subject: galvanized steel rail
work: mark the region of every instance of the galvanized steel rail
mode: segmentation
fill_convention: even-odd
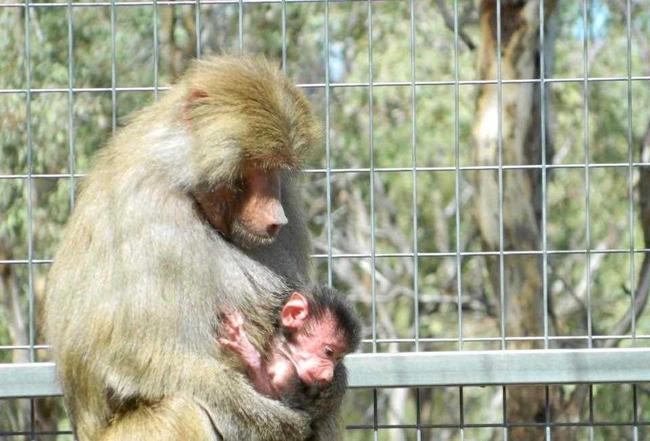
[[[426,352],[408,353],[355,354],[346,358],[345,363],[349,371],[349,386],[355,388],[418,387],[457,385],[462,386],[476,386],[530,384],[543,385],[554,384],[635,383],[650,382],[650,348],[625,349],[532,350]],[[14,364],[0,364],[0,398],[36,397],[61,395],[61,391],[56,379],[54,363],[18,363]]]

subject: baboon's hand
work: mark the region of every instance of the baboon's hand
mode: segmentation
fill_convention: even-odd
[[[261,370],[263,366],[261,354],[252,344],[243,328],[243,318],[239,312],[236,312],[224,315],[223,320],[224,329],[226,337],[217,337],[218,342],[222,347],[230,350],[237,354],[247,369],[257,373]]]
[[[236,425],[242,431],[239,439],[247,439],[265,441],[303,441],[311,435],[311,418],[307,413],[290,408],[279,401],[264,396],[253,389],[249,383],[245,382],[239,386],[241,401],[232,404],[235,408],[238,421]]]

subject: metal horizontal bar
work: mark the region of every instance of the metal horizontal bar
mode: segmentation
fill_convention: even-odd
[[[381,167],[371,168],[367,167],[337,168],[329,169],[329,173],[333,174],[373,173],[407,173],[419,172],[423,173],[432,172],[480,171],[511,170],[515,171],[552,169],[605,169],[609,168],[629,170],[630,167],[637,168],[641,168],[650,167],[650,162],[599,163],[595,162],[588,163],[540,164],[494,165],[471,165],[455,167],[453,166],[427,166],[405,167]],[[84,178],[86,173],[53,173],[43,174],[35,173],[31,174],[21,173],[8,173],[4,174],[0,173],[0,180],[54,179]],[[308,175],[323,174],[328,174],[328,169],[316,168],[318,169],[307,169],[302,172]]]
[[[403,387],[461,385],[474,386],[528,384],[637,383],[650,381],[650,348],[634,349],[537,350],[474,351],[379,354],[355,354],[346,358],[345,363],[349,370],[349,386],[354,387]]]
[[[547,164],[523,164],[501,165],[465,165],[456,167],[454,166],[426,166],[404,167],[377,167],[373,168],[365,167],[343,168],[333,168],[328,171],[333,174],[350,173],[370,173],[371,171],[375,173],[418,172],[445,172],[468,171],[513,170],[517,171],[530,170],[555,169],[585,169],[614,168],[629,169],[630,165],[637,168],[650,166],[650,162],[635,162],[605,163],[591,162],[589,163],[569,163]],[[307,169],[302,172],[307,174],[323,174],[327,173],[327,169],[318,168],[316,169]]]
[[[37,350],[44,349],[49,349],[52,347],[49,345],[41,344],[32,346],[28,344],[23,344],[25,345],[0,345],[0,351],[13,350],[19,351],[24,350],[29,350],[33,349]]]
[[[64,435],[73,435],[73,432],[70,430],[47,430],[43,431],[37,429],[33,430],[20,430],[4,431],[0,431],[0,439],[4,439],[7,437],[12,437],[8,439],[14,439],[14,437],[25,437],[22,439],[57,439]],[[72,436],[65,438],[66,439],[74,439]]]
[[[630,334],[612,335],[614,334],[592,335],[582,335],[538,336],[514,336],[474,337],[470,337],[463,335],[462,339],[463,343],[480,343],[509,342],[542,342],[546,340],[551,341],[584,341],[591,340],[595,341],[612,340],[636,340],[637,344],[641,340],[650,340],[650,334],[642,334],[638,333],[634,335]],[[362,344],[371,344],[375,342],[379,344],[395,343],[400,344],[415,344],[416,338],[377,338],[375,339],[362,339]],[[418,343],[459,343],[459,337],[417,337]],[[455,296],[447,296],[450,302],[457,303]],[[424,293],[421,297],[426,301],[428,294]]]
[[[494,251],[471,251],[457,253],[462,257],[495,256],[531,256],[547,254],[548,255],[561,255],[596,254],[628,254],[631,252],[640,254],[650,252],[649,248],[629,249],[615,249],[594,248],[590,249],[552,249],[545,252],[542,250],[516,250]],[[354,258],[358,259],[374,257],[377,258],[409,258],[417,255],[412,252],[395,252],[393,253],[376,253],[372,254],[366,253],[332,253],[331,258],[343,258],[347,259]],[[417,257],[430,257],[439,258],[454,257],[458,254],[454,252],[418,252]],[[310,257],[320,259],[329,257],[325,254],[312,254]]]
[[[499,343],[504,341],[508,343],[527,342],[544,342],[544,340],[562,342],[575,342],[617,340],[618,341],[626,340],[629,342],[635,341],[641,346],[647,345],[647,343],[639,344],[645,340],[650,340],[650,334],[635,333],[637,334],[621,334],[583,335],[535,336],[506,336],[480,337],[462,336],[463,343]],[[374,343],[379,344],[408,344],[415,345],[416,339],[412,337],[410,338],[390,338],[362,339],[362,344],[369,345]],[[459,337],[418,337],[417,342],[425,344],[459,343]],[[29,345],[0,345],[0,351],[26,351],[33,348]],[[52,346],[45,344],[33,345],[34,350],[50,350]],[[448,296],[450,302],[458,302],[453,296]],[[423,294],[422,298],[426,299],[427,294]]]
[[[149,0],[131,0],[127,1],[116,1],[112,3],[109,1],[84,1],[73,3],[69,6],[76,7],[109,7],[113,5],[117,7],[152,6],[193,6],[197,5],[197,0],[159,0],[156,2]],[[201,5],[220,5],[257,4],[279,4],[283,2],[297,4],[308,3],[324,3],[327,1],[331,3],[367,2],[369,0],[201,0]],[[9,2],[10,3],[0,4],[0,8],[7,7],[20,7],[41,8],[66,7],[68,3],[56,3],[52,2],[34,3],[25,4],[27,3]],[[386,2],[392,0],[371,0],[372,2],[379,3]]]
[[[113,91],[118,92],[150,92],[168,90],[170,87],[139,86],[134,86],[132,87],[85,87],[71,88],[63,87],[41,88],[34,88],[26,89],[22,88],[18,89],[0,89],[0,94],[23,94],[29,92],[33,94],[54,94],[58,93],[63,94],[67,94],[71,92],[76,93],[112,93]]]
[[[536,428],[569,428],[624,427],[646,427],[650,426],[650,422],[642,421],[588,421],[575,421],[568,422],[556,421],[532,422],[522,421],[509,421],[505,423],[469,423],[465,422],[461,423],[447,423],[431,424],[427,423],[399,424],[354,424],[346,425],[346,430],[374,430],[397,429],[408,429],[412,430],[433,429],[484,429],[525,427]]]
[[[555,83],[582,83],[586,80],[588,82],[621,82],[630,80],[633,81],[646,81],[650,80],[650,76],[646,75],[636,75],[631,77],[623,76],[597,77],[573,77],[539,78],[501,79],[502,80],[492,79],[448,80],[417,80],[413,82],[407,81],[383,81],[363,82],[329,83],[330,87],[340,88],[351,87],[360,87],[367,88],[371,85],[374,87],[398,87],[431,86],[476,85],[513,84],[531,84],[542,83],[546,84]],[[297,86],[301,88],[319,88],[326,87],[327,83],[298,83]]]
[[[586,79],[582,77],[568,77],[566,78],[552,78],[506,79],[499,81],[495,79],[475,80],[435,80],[423,80],[412,82],[403,81],[361,82],[335,83],[301,83],[295,84],[299,88],[311,89],[316,88],[356,88],[383,87],[446,86],[452,86],[457,84],[461,86],[482,85],[492,85],[548,83],[583,83]],[[0,88],[0,94],[23,94],[29,92],[33,94],[64,93],[88,93],[137,92],[151,92],[168,90],[169,86],[128,86],[124,87],[74,87],[70,88],[64,87],[36,88]],[[650,81],[650,76],[635,76],[629,77],[614,76],[610,77],[587,77],[586,82],[599,82]]]
[[[18,265],[39,264],[49,264],[53,263],[53,259],[0,259],[0,264]]]
[[[499,343],[504,341],[508,343],[527,342],[544,342],[544,340],[562,342],[585,342],[591,340],[593,341],[620,340],[636,341],[641,346],[640,342],[646,340],[650,340],[650,334],[637,333],[635,334],[619,334],[585,335],[533,336],[506,336],[480,337],[462,336],[463,343]],[[414,345],[416,342],[415,338],[379,338],[373,339],[362,339],[361,343],[366,345],[377,344],[409,344]],[[459,343],[459,337],[420,337],[416,339],[421,344]],[[32,349],[31,345],[0,345],[0,351],[26,351]],[[34,345],[33,349],[38,350],[44,349],[49,350],[52,346],[45,344]],[[447,296],[450,303],[456,303],[458,299],[453,296]],[[427,301],[427,294],[423,293],[421,298]]]
[[[349,386],[355,388],[415,387],[456,385],[475,386],[525,384],[532,385],[598,383],[637,383],[650,382],[650,348],[625,349],[541,350],[470,351],[460,352],[437,352],[378,354],[354,354],[347,357],[345,363],[349,373]],[[27,363],[23,364],[0,364],[0,397],[7,398],[50,396],[61,395],[61,390],[56,380],[54,363]]]
[[[52,396],[61,395],[61,390],[56,380],[55,367],[54,363],[16,363],[12,364],[0,364],[0,397],[5,398],[35,397],[44,396]]]
[[[17,180],[40,179],[60,179],[81,178],[85,177],[85,174],[73,173],[75,174],[67,173],[41,174],[10,174],[0,175],[0,180]]]
[[[605,255],[618,254],[631,254],[629,253],[641,254],[650,253],[650,248],[642,248],[628,249],[620,248],[616,249],[604,248],[596,248],[594,249],[571,249],[527,250],[483,251],[471,251],[458,253],[458,257],[501,256],[527,256],[560,255],[601,254]],[[415,257],[432,258],[447,258],[456,257],[457,253],[453,252],[418,252],[417,253],[409,252],[381,253],[332,253],[331,255],[323,254],[313,254],[309,256],[316,259],[325,259],[330,257],[334,259],[355,259],[382,258],[411,258]],[[16,265],[35,264],[49,264],[53,263],[53,258],[33,259],[18,259],[0,259],[0,264]]]

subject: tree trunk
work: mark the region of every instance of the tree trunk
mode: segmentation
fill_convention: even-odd
[[[518,83],[501,85],[491,84],[481,86],[476,101],[476,120],[473,130],[475,149],[475,163],[480,166],[494,166],[499,164],[499,146],[502,146],[501,165],[541,164],[540,84],[536,83]],[[484,251],[500,251],[499,222],[503,222],[503,250],[541,250],[541,172],[537,170],[502,170],[503,214],[501,219],[499,207],[499,172],[494,170],[476,172],[474,179],[476,190],[475,218],[479,228]],[[503,285],[505,304],[501,305],[506,336],[519,337],[544,335],[542,277],[540,256],[505,256],[503,263]],[[502,80],[540,78],[539,45],[540,8],[539,0],[501,0],[501,45],[500,76]],[[479,71],[482,79],[496,80],[498,76],[498,42],[496,0],[482,0],[480,15],[481,40],[478,52]],[[508,387],[506,420],[512,424],[542,422],[546,420],[544,387]],[[523,440],[540,439],[541,428],[510,427],[508,440]],[[489,259],[488,267],[492,285],[497,296],[501,293],[500,259]],[[524,341],[508,344],[508,348],[540,348],[540,342]],[[546,0],[544,4],[545,20],[549,19],[555,8],[555,0]],[[501,145],[499,141],[499,115],[501,119]]]

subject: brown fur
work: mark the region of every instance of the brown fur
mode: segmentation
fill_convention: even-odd
[[[176,396],[148,406],[141,406],[120,416],[118,423],[109,425],[98,441],[109,441],[113,440],[128,441],[143,441],[142,434],[147,434],[146,439],[158,441],[170,441],[183,440],[190,441],[219,440],[216,436],[210,438],[205,435],[213,433],[212,423],[206,411],[189,397]]]
[[[314,145],[319,136],[320,129],[311,116],[310,108],[306,100],[277,69],[264,60],[256,59],[232,59],[207,61],[195,64],[184,81],[186,90],[192,91],[201,90],[201,95],[194,94],[188,105],[187,114],[197,140],[208,148],[202,150],[192,158],[195,169],[212,184],[230,179],[233,171],[239,171],[238,165],[242,164],[242,159],[274,168],[298,168],[309,148]],[[225,144],[235,148],[234,163],[225,162],[223,156],[211,154],[215,148],[223,148]]]
[[[70,219],[48,279],[44,329],[51,344],[65,398],[78,439],[110,441],[129,439],[214,440],[203,413],[208,414],[227,440],[305,440],[309,435],[309,416],[257,394],[249,384],[217,350],[213,336],[219,310],[238,309],[247,316],[247,332],[260,348],[273,335],[274,314],[283,302],[288,286],[302,286],[307,280],[309,243],[300,200],[289,170],[283,174],[282,202],[288,222],[272,245],[245,252],[223,239],[197,212],[191,191],[237,179],[245,163],[263,167],[297,168],[307,149],[316,141],[319,129],[303,96],[269,62],[254,58],[221,57],[199,62],[160,101],[142,110],[127,126],[120,130],[97,158],[85,181],[75,210]],[[338,439],[340,433],[326,433],[321,439]]]

